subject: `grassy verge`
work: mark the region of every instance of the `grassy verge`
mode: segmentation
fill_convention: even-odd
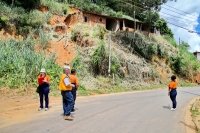
[[[112,89],[102,89],[88,90],[83,87],[85,86],[80,86],[79,90],[78,91],[79,96],[95,95],[100,94],[108,94],[115,93],[124,92],[139,91],[146,90],[150,90],[162,88],[166,85],[153,85],[151,86],[146,86],[136,87],[131,89],[127,89],[119,86],[117,86]]]
[[[198,99],[194,102],[196,103],[193,103],[193,105],[190,110],[193,122],[194,122],[196,126],[198,131],[196,132],[200,133],[199,128],[198,130],[200,123],[200,99]],[[195,108],[192,107],[195,106]],[[195,104],[197,105],[194,105]]]

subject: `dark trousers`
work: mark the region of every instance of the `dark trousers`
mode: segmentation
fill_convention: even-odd
[[[49,102],[49,96],[48,98],[49,92],[49,87],[44,87],[46,88],[41,88],[39,92],[40,100],[40,108],[43,108],[43,102],[45,98],[45,108],[48,108]]]
[[[74,87],[73,87],[71,92],[72,92],[73,97],[74,101],[74,105],[75,105],[76,95],[76,91],[78,90]],[[74,106],[73,107],[74,110]]]
[[[63,99],[63,105],[64,115],[69,116],[72,109],[74,105],[74,101],[73,96],[71,92],[72,91],[61,91],[61,92]]]
[[[172,102],[173,108],[176,108],[177,104],[176,99],[177,93],[176,89],[172,89],[170,93],[170,97]]]

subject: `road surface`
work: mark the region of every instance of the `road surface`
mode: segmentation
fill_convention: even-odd
[[[52,104],[49,111],[35,111],[35,115],[26,117],[31,117],[31,120],[1,128],[0,133],[186,133],[185,128],[185,124],[184,119],[185,109],[189,102],[194,98],[200,96],[200,87],[189,87],[187,88],[179,88],[177,98],[177,111],[170,111],[171,104],[171,100],[167,95],[167,89],[145,91],[137,92],[133,92],[103,95],[98,96],[80,97],[77,98],[76,106],[76,111],[72,115],[75,119],[72,121],[67,121],[63,119],[62,112],[63,114],[61,101],[56,103]]]

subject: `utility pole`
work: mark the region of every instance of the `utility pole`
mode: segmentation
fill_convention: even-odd
[[[135,2],[133,0],[134,8],[134,38],[135,38],[136,26],[135,11]]]
[[[111,32],[109,35],[109,66],[108,71],[109,77],[110,75],[111,70],[110,72],[111,64]]]

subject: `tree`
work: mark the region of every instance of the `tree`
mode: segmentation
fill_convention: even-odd
[[[162,35],[168,35],[173,38],[173,34],[171,30],[168,26],[166,21],[165,20],[161,18],[161,19],[158,20],[155,24],[155,25],[158,29]]]
[[[13,6],[20,6],[26,9],[32,9],[36,7],[40,4],[40,0],[1,0],[7,3],[12,5]]]
[[[182,40],[180,47],[182,47],[188,50],[190,49],[190,45],[187,43],[183,41]]]

